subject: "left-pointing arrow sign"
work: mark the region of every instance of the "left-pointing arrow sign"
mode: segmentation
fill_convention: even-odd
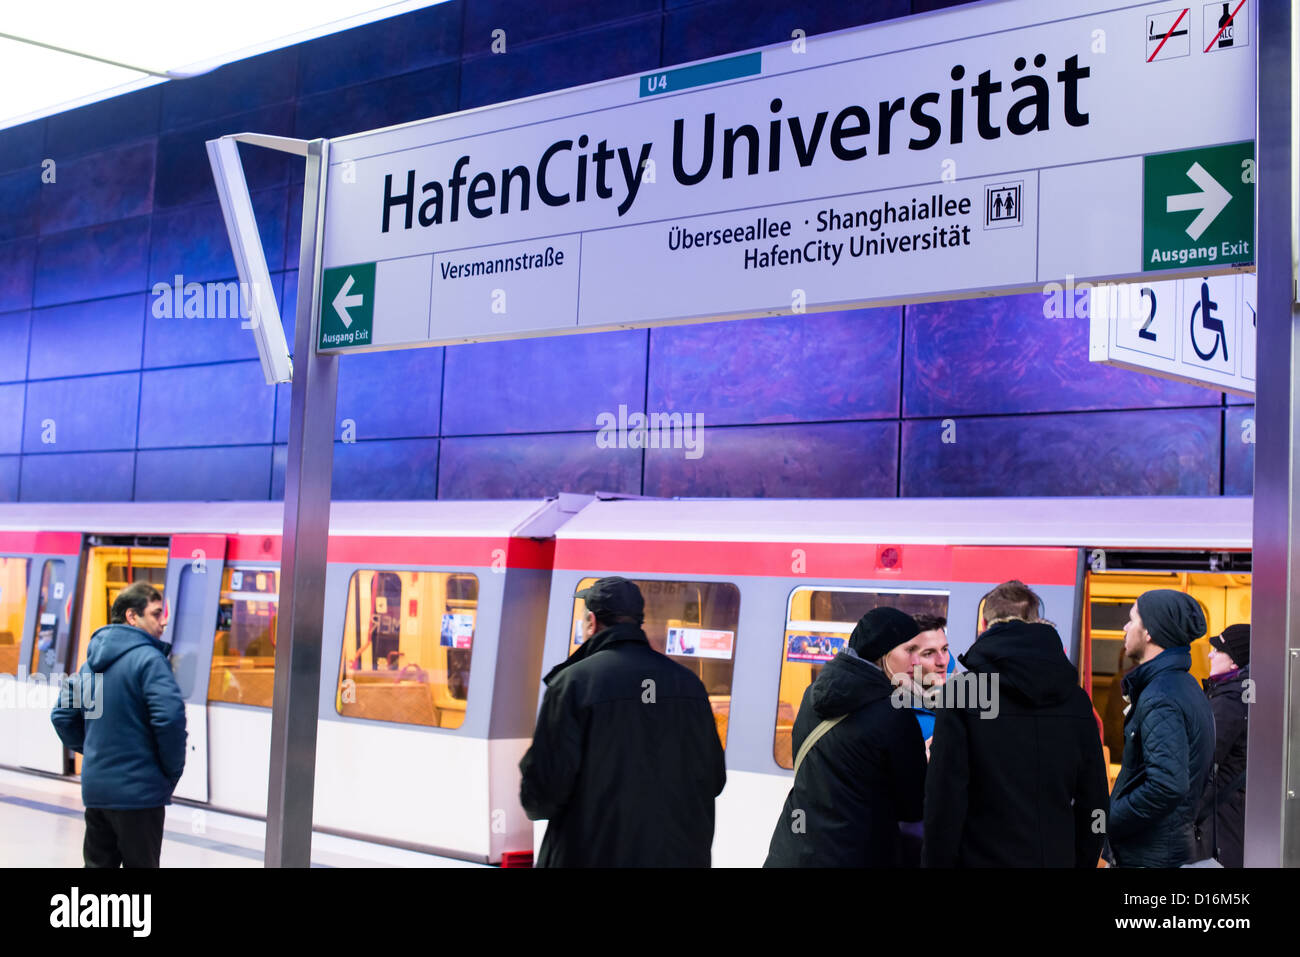
[[[354,279],[353,275],[348,275],[332,303],[345,328],[350,328],[352,319],[347,310],[352,307],[362,306],[364,298],[362,294],[348,295],[354,284]]]

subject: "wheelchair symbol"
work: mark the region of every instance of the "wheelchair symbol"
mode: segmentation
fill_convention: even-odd
[[[1216,355],[1221,343],[1223,348],[1223,358],[1226,363],[1229,359],[1224,325],[1221,319],[1216,318],[1213,314],[1218,304],[1209,299],[1208,282],[1202,282],[1200,299],[1192,309],[1190,331],[1193,348],[1197,355],[1204,361],[1208,361]],[[1208,352],[1202,351],[1196,337],[1198,311],[1201,319],[1201,325],[1205,330],[1215,333],[1215,339],[1212,347]]]

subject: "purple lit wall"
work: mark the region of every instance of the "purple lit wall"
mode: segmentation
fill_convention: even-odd
[[[1040,295],[343,357],[339,372],[338,437],[334,487],[336,498],[531,497],[564,490],[722,496],[1206,495],[1251,493],[1250,406],[1209,391],[1087,363],[1087,320],[1045,320]],[[203,78],[169,83],[0,133],[0,501],[262,499],[282,495],[290,391],[263,384],[251,334],[235,320],[157,318],[150,307],[153,283],[231,281],[235,271],[203,144],[212,136],[246,130],[306,137],[341,135],[785,40],[798,28],[810,35],[954,4],[939,2],[800,3],[777,0],[610,0],[606,2],[457,1],[227,66]],[[302,165],[266,151],[245,150],[245,165],[277,294],[290,317],[296,300]],[[600,447],[598,416],[638,411],[702,415],[699,451]],[[506,30],[508,53],[491,54],[492,30]],[[56,161],[56,182],[41,182],[45,159]]]

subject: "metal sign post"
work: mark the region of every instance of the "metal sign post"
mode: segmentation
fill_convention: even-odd
[[[1297,227],[1295,93],[1298,24],[1292,3],[1261,4],[1258,35],[1258,292],[1259,300],[1253,541],[1251,673],[1257,694],[1250,708],[1245,839],[1246,866],[1300,866],[1300,803],[1297,799],[1298,739],[1300,667],[1300,527],[1296,510],[1300,421],[1295,410],[1300,383],[1300,314],[1296,302]]]

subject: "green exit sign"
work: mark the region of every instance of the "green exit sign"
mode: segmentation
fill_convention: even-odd
[[[1254,258],[1254,141],[1144,156],[1143,269],[1149,271],[1252,262]]]

